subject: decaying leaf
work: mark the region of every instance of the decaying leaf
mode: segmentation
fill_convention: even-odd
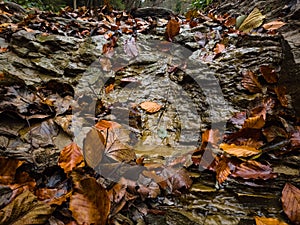
[[[265,119],[264,119],[263,115],[257,115],[259,116],[250,117],[247,119],[245,121],[243,125],[243,128],[262,129],[260,128],[264,127],[265,123]]]
[[[271,127],[264,128],[262,131],[268,142],[271,142],[278,137],[286,139],[288,138],[288,134],[287,133],[283,128],[275,126],[269,126]]]
[[[261,217],[255,216],[255,219],[256,225],[288,225],[288,224],[284,222],[279,220],[276,218],[271,218]]]
[[[244,88],[245,88],[252,93],[258,93],[262,92],[262,87],[257,77],[251,70],[248,70],[243,73],[243,75],[242,84]]]
[[[261,150],[259,150],[253,147],[247,146],[238,146],[234,144],[230,144],[222,143],[221,145],[220,143],[220,148],[224,150],[227,153],[234,156],[239,157],[248,157],[260,154],[261,152]]]
[[[110,211],[110,201],[107,192],[104,187],[102,187],[93,177],[87,177],[89,178],[84,178],[79,182],[78,189],[76,189],[71,197],[70,202],[70,209],[74,218],[78,224],[87,224],[102,225],[106,224],[107,219]]]
[[[276,74],[275,68],[272,67],[268,65],[264,65],[260,66],[260,71],[264,78],[267,82],[273,84],[273,83],[277,83],[278,79],[277,72]]]
[[[37,200],[37,198],[29,191],[27,190],[18,196],[9,204],[0,211],[0,224],[12,224],[16,225],[33,224],[45,224],[52,213],[53,209],[48,205]]]
[[[104,153],[105,147],[105,139],[101,132],[97,129],[93,127],[87,134],[83,145],[83,152],[84,158],[86,162],[90,167],[95,168],[101,161]]]
[[[288,107],[289,105],[289,99],[287,95],[286,87],[284,86],[276,86],[278,87],[274,87],[276,88],[274,89],[278,99],[280,103],[283,107]]]
[[[142,103],[141,102],[140,106],[142,109],[149,113],[154,113],[158,112],[161,108],[162,106],[159,104],[154,102],[146,101]]]
[[[246,33],[250,32],[251,30],[256,28],[260,26],[263,22],[263,20],[265,17],[260,11],[258,8],[254,8],[251,12],[242,23],[239,27],[238,29]]]
[[[178,21],[174,18],[171,18],[167,24],[166,29],[165,35],[167,40],[170,41],[172,41],[175,36],[179,34],[180,30],[180,25]]]
[[[280,28],[286,24],[287,23],[285,23],[281,21],[275,20],[277,21],[272,21],[263,25],[263,28],[266,30],[270,30],[270,31],[279,29]]]
[[[60,153],[58,164],[63,170],[64,168],[65,173],[71,172],[74,168],[84,166],[84,164],[82,163],[84,159],[80,148],[75,142],[72,143],[64,148]]]
[[[127,53],[125,54],[131,58],[136,57],[137,57],[139,53],[138,50],[135,39],[134,37],[130,37],[130,38],[124,41],[124,52]]]
[[[296,187],[293,185],[289,183],[286,183],[284,188],[282,192],[282,198],[281,198],[283,209],[285,213],[291,221],[295,224],[300,224],[300,190]]]
[[[16,159],[1,157],[0,158],[0,184],[11,184],[15,178],[16,171],[18,167],[22,165],[23,162]]]

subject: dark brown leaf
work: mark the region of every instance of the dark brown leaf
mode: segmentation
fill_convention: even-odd
[[[23,163],[23,162],[16,159],[1,157],[0,158],[0,184],[10,184],[14,181],[17,168],[20,167]]]
[[[262,87],[260,83],[257,78],[257,76],[250,70],[248,70],[243,73],[243,75],[242,84],[244,88],[245,88],[252,93],[258,93],[262,92]]]
[[[269,126],[271,127],[264,128],[262,131],[264,135],[267,139],[268,142],[272,142],[274,140],[278,137],[287,139],[288,137],[288,135],[284,129],[276,126]]]
[[[271,67],[272,66],[263,65],[261,66],[260,67],[260,71],[262,74],[265,80],[269,83],[274,84],[272,83],[277,83],[278,79],[277,72],[276,74],[275,68]]]
[[[165,35],[167,40],[172,42],[172,41],[175,36],[179,34],[180,30],[180,25],[175,18],[171,18],[167,24],[166,29]]]
[[[283,107],[288,107],[289,105],[289,99],[287,95],[286,88],[285,86],[276,86],[278,87],[274,87],[276,88],[274,89],[278,99],[280,103]]]
[[[281,198],[283,209],[285,213],[291,221],[295,224],[300,224],[300,190],[296,187],[293,185],[289,183],[286,183],[284,188],[282,192],[282,198]]]
[[[295,131],[293,133],[290,140],[291,140],[291,144],[293,148],[297,149],[300,148],[300,126],[297,126]]]

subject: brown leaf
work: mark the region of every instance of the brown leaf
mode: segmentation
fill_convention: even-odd
[[[111,205],[107,192],[104,187],[102,187],[93,177],[84,178],[80,180],[78,189],[76,189],[71,197],[70,202],[70,209],[75,220],[80,224],[87,224],[102,225],[106,224],[107,219],[109,214]]]
[[[286,24],[287,23],[285,23],[281,21],[275,20],[277,21],[272,21],[263,25],[263,27],[265,30],[269,30],[271,31],[276,30],[280,28]]]
[[[257,155],[261,153],[261,151],[253,147],[245,146],[238,146],[234,144],[228,144],[222,143],[221,145],[220,143],[220,148],[224,150],[227,153],[234,156],[239,157],[247,157]]]
[[[286,183],[284,188],[282,192],[282,198],[281,198],[283,209],[285,213],[292,222],[296,224],[300,224],[300,190],[296,187],[293,185],[289,183]]]
[[[167,24],[166,29],[165,35],[167,40],[171,42],[172,42],[173,38],[177,35],[179,34],[180,30],[180,25],[175,18],[171,18]]]
[[[216,146],[220,140],[221,138],[220,133],[218,129],[209,129],[205,130],[202,134],[202,140],[201,140],[202,142],[201,149],[204,149],[207,145],[209,143],[213,145],[214,146]]]
[[[283,107],[288,107],[289,105],[289,98],[287,97],[286,88],[285,86],[276,86],[278,87],[274,87],[276,88],[274,89],[278,99],[280,103]]]
[[[23,163],[23,162],[16,159],[1,157],[0,158],[0,184],[10,184],[14,181],[17,168],[20,167]]]
[[[257,76],[250,70],[248,70],[243,73],[242,86],[252,93],[258,93],[262,92],[262,87],[260,83],[257,78]]]
[[[272,218],[260,217],[256,216],[254,217],[255,219],[256,225],[288,225],[288,224],[284,222],[279,220],[276,218]]]
[[[263,115],[251,117],[245,120],[244,125],[243,123],[243,128],[244,128],[261,129],[265,124],[265,118],[264,120]]]
[[[84,158],[86,162],[90,167],[94,168],[99,165],[102,159],[105,147],[105,139],[101,132],[97,129],[93,127],[89,132],[88,132],[83,144],[83,152]]]
[[[240,177],[244,179],[261,179],[265,180],[273,178],[275,178],[277,175],[272,172],[272,168],[270,166],[266,165],[264,165],[256,161],[252,160],[249,160],[236,165],[234,172],[233,170],[231,175],[235,177]]]
[[[81,167],[85,165],[82,163],[84,159],[80,148],[80,147],[74,142],[64,148],[60,153],[58,164],[63,170],[64,168],[64,172],[67,173],[71,171],[75,168],[79,166]]]
[[[226,27],[230,27],[235,25],[236,23],[236,18],[230,17],[228,18],[227,18],[224,24]]]
[[[272,142],[274,140],[278,137],[284,138],[287,139],[288,137],[288,135],[284,129],[276,126],[269,126],[271,127],[264,128],[262,131],[264,135],[267,139],[268,142]]]
[[[216,171],[216,177],[218,181],[219,184],[222,184],[227,178],[231,173],[229,165],[229,161],[227,157],[223,156],[222,156],[220,160],[218,162],[215,169]]]
[[[229,121],[230,122],[235,125],[240,126],[242,126],[244,123],[246,119],[247,114],[245,113],[247,112],[239,112],[235,113]]]
[[[278,77],[276,72],[275,69],[268,65],[263,65],[261,66],[260,67],[260,71],[262,74],[264,78],[267,82],[271,84],[279,82],[278,81]]]
[[[297,126],[296,129],[291,136],[291,144],[294,149],[300,148],[300,126]]]
[[[213,51],[217,54],[218,54],[222,53],[225,49],[225,45],[220,43],[217,43]]]
[[[136,43],[136,41],[134,37],[130,37],[130,38],[125,40],[124,43],[124,52],[127,53],[125,54],[131,58],[136,57],[137,57],[139,53]]]
[[[141,103],[139,106],[144,110],[149,113],[155,113],[159,111],[160,110],[162,106],[160,104],[153,102],[146,101],[146,102]]]
[[[112,64],[109,58],[105,57],[101,58],[100,59],[100,63],[103,70],[104,71],[108,72],[111,71],[112,67]]]
[[[258,8],[254,8],[251,12],[245,19],[239,27],[238,29],[246,33],[250,32],[253,29],[258,27],[263,23],[263,19],[266,17],[263,15],[262,14]]]

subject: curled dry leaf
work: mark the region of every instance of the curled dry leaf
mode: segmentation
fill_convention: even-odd
[[[264,78],[267,82],[273,84],[273,83],[277,83],[278,79],[277,72],[276,74],[275,68],[272,67],[268,65],[264,65],[260,66],[260,71]]]
[[[71,197],[70,202],[70,209],[75,220],[80,224],[87,224],[102,225],[106,224],[107,219],[110,211],[111,204],[107,192],[104,187],[102,187],[93,177],[83,178],[83,179],[79,181],[78,189],[76,189]]]
[[[146,101],[146,102],[141,103],[140,106],[142,109],[149,113],[155,113],[159,111],[162,107],[160,104],[153,102]]]
[[[296,187],[293,185],[289,183],[286,183],[284,188],[282,192],[282,198],[281,198],[283,209],[285,213],[291,221],[295,224],[300,224],[300,190]]]
[[[251,12],[245,19],[241,24],[238,29],[246,33],[250,32],[251,30],[256,28],[260,26],[263,22],[263,20],[265,17],[260,11],[258,8],[254,8]]]
[[[74,168],[84,166],[83,160],[84,160],[80,147],[75,143],[74,142],[64,148],[60,153],[59,162],[58,160],[58,165],[63,169],[65,173],[71,172]]]
[[[270,31],[279,29],[280,28],[286,24],[287,23],[285,23],[281,21],[275,20],[277,21],[272,21],[263,25],[263,28],[266,30],[270,30]]]
[[[262,129],[260,128],[264,127],[265,123],[265,118],[264,120],[263,115],[257,116],[251,117],[245,120],[244,125],[243,123],[243,128]]]
[[[261,150],[259,150],[253,147],[247,146],[238,146],[234,144],[228,144],[222,143],[221,145],[220,143],[220,148],[224,150],[227,153],[234,156],[239,157],[248,157],[260,154],[261,152]]]
[[[276,218],[271,218],[261,217],[255,216],[255,219],[256,225],[288,225],[288,224],[284,222],[279,220]]]
[[[178,21],[174,18],[171,18],[167,24],[166,29],[165,35],[167,40],[170,41],[172,41],[175,36],[179,34],[180,30],[180,25]]]
[[[256,75],[250,70],[248,70],[243,73],[242,86],[252,93],[258,93],[262,92],[262,87],[259,81],[258,80],[257,75]]]

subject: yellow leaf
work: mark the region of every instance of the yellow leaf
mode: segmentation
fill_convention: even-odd
[[[255,218],[254,216],[256,223],[256,225],[288,225],[288,224],[279,220],[275,218],[271,218],[261,217],[256,216]]]
[[[238,146],[234,144],[230,144],[222,143],[221,145],[220,143],[220,148],[224,150],[227,153],[234,156],[239,157],[247,157],[256,155],[261,153],[261,151],[253,147],[247,146]]]
[[[244,32],[247,33],[251,31],[253,29],[258,27],[263,23],[263,19],[266,17],[263,15],[262,14],[258,8],[254,8],[252,11],[246,18],[242,23],[239,28],[239,30]]]

